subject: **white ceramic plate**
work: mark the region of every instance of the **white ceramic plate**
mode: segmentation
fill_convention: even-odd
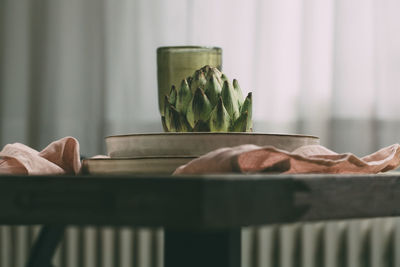
[[[244,144],[253,144],[261,146],[265,146],[269,145],[274,146],[279,149],[283,149],[288,151],[292,151],[299,147],[304,145],[319,144],[319,138],[314,136],[300,135],[269,134],[253,133],[154,133],[152,134],[141,134],[123,135],[106,137],[106,142],[108,155],[112,158],[121,158],[151,156],[155,157],[164,156],[169,156],[173,157],[188,156],[197,157],[221,147],[232,147]]]
[[[187,163],[195,157],[147,157],[145,158],[135,158],[113,159],[89,159],[83,160],[82,169],[82,173],[87,174],[133,174],[172,174],[175,169],[180,166]]]

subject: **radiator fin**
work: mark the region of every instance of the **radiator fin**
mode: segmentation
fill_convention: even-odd
[[[387,267],[400,266],[400,218],[376,218],[378,219],[341,221],[337,222],[277,225],[244,228],[242,232],[242,266],[255,267]],[[127,227],[68,227],[54,257],[54,266],[59,267],[163,267],[163,231],[159,229],[146,229]],[[0,226],[0,267],[25,267],[30,249],[40,230],[40,226]]]

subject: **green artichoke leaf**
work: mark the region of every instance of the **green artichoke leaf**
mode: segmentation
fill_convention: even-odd
[[[251,131],[252,127],[252,92],[249,92],[244,102],[243,103],[241,110],[241,114],[246,113],[248,114],[247,120],[246,131]]]
[[[215,76],[215,77],[222,88],[223,81],[222,78],[221,79],[222,73],[216,68],[210,68],[208,72],[207,73],[207,77],[210,77]]]
[[[193,79],[193,78],[194,77],[190,76],[186,78],[186,80],[189,86],[190,89],[192,84]]]
[[[198,120],[193,129],[194,132],[209,132],[210,130],[208,123],[205,122],[201,120]]]
[[[192,99],[192,94],[187,81],[186,80],[182,80],[180,89],[178,91],[176,101],[176,105],[175,105],[178,112],[179,112],[182,114],[186,114],[187,108],[190,102],[191,97]]]
[[[193,130],[187,121],[186,116],[183,115],[179,113],[180,127],[179,133],[180,132],[189,132],[193,131]]]
[[[169,130],[166,124],[165,120],[165,116],[162,116],[161,119],[163,128],[165,132],[169,132]]]
[[[193,94],[197,88],[205,88],[206,82],[207,84],[207,80],[204,74],[201,70],[201,69],[196,71],[191,82],[190,87]]]
[[[177,97],[177,91],[175,85],[172,85],[171,88],[169,95],[169,102],[170,104],[175,105]]]
[[[221,74],[221,78],[222,82],[228,81],[229,83],[229,81],[228,77],[224,74]]]
[[[170,112],[170,108],[169,108],[171,105],[169,101],[169,97],[166,95],[165,94],[164,101],[164,120],[166,128],[170,131],[171,128],[170,123],[171,119],[170,116],[171,116]]]
[[[217,105],[215,107],[211,113],[209,123],[209,127],[212,132],[228,132],[230,125],[231,122],[230,117],[228,113],[223,104],[222,97],[219,97]]]
[[[239,105],[240,107],[243,103],[243,94],[238,82],[235,78],[233,81],[233,87],[237,97]]]
[[[223,85],[221,94],[223,102],[224,105],[228,113],[233,121],[237,119],[239,117],[240,113],[239,106],[236,95],[232,86],[228,81],[225,81]]]
[[[168,111],[165,113],[169,115],[165,117],[165,121],[168,128],[170,132],[188,132],[190,129],[187,124],[186,124],[184,119],[180,113],[171,105],[168,106]]]
[[[246,97],[245,101],[244,101],[240,112],[243,113],[247,111],[251,117],[252,113],[252,92],[250,92]]]
[[[205,74],[204,72],[200,72],[199,79],[199,86],[200,88],[204,88],[204,87],[207,82],[207,78],[206,80]]]
[[[214,75],[212,76],[211,76],[207,83],[205,87],[205,93],[213,106],[215,106],[217,103],[222,90],[221,85],[218,81],[216,76]]]
[[[210,114],[212,110],[212,106],[209,100],[202,89],[201,88],[197,88],[187,110],[186,118],[191,127],[192,127],[193,129],[197,122],[201,120],[205,122],[208,121]]]
[[[218,76],[216,77],[221,78],[222,74],[222,72],[217,68],[212,68],[211,67],[210,72],[212,72],[212,74]]]
[[[247,130],[248,113],[247,112],[243,112],[245,113],[240,114],[239,118],[233,123],[231,129],[229,129],[233,132],[246,132]]]
[[[205,75],[209,75],[208,74],[211,69],[212,68],[208,65],[205,65],[205,66],[201,68],[201,70]]]

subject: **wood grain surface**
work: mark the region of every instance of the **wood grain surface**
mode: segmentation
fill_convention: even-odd
[[[242,226],[301,221],[309,221],[396,216],[400,215],[400,174],[394,173],[382,175],[262,175],[228,175],[175,177],[171,176],[48,176],[0,176],[0,224],[61,224],[84,225],[118,225],[159,226],[171,229],[235,229]]]

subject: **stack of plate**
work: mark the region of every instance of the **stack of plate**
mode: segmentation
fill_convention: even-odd
[[[112,136],[106,138],[107,151],[110,158],[104,159],[92,159],[84,160],[83,165],[83,172],[91,174],[148,174],[152,173],[165,174],[170,174],[179,166],[185,164],[191,160],[213,150],[223,147],[232,147],[244,144],[253,144],[261,146],[266,146],[270,145],[283,150],[292,151],[299,147],[304,145],[319,144],[319,138],[313,136],[251,133],[155,133],[153,134],[139,134]]]

